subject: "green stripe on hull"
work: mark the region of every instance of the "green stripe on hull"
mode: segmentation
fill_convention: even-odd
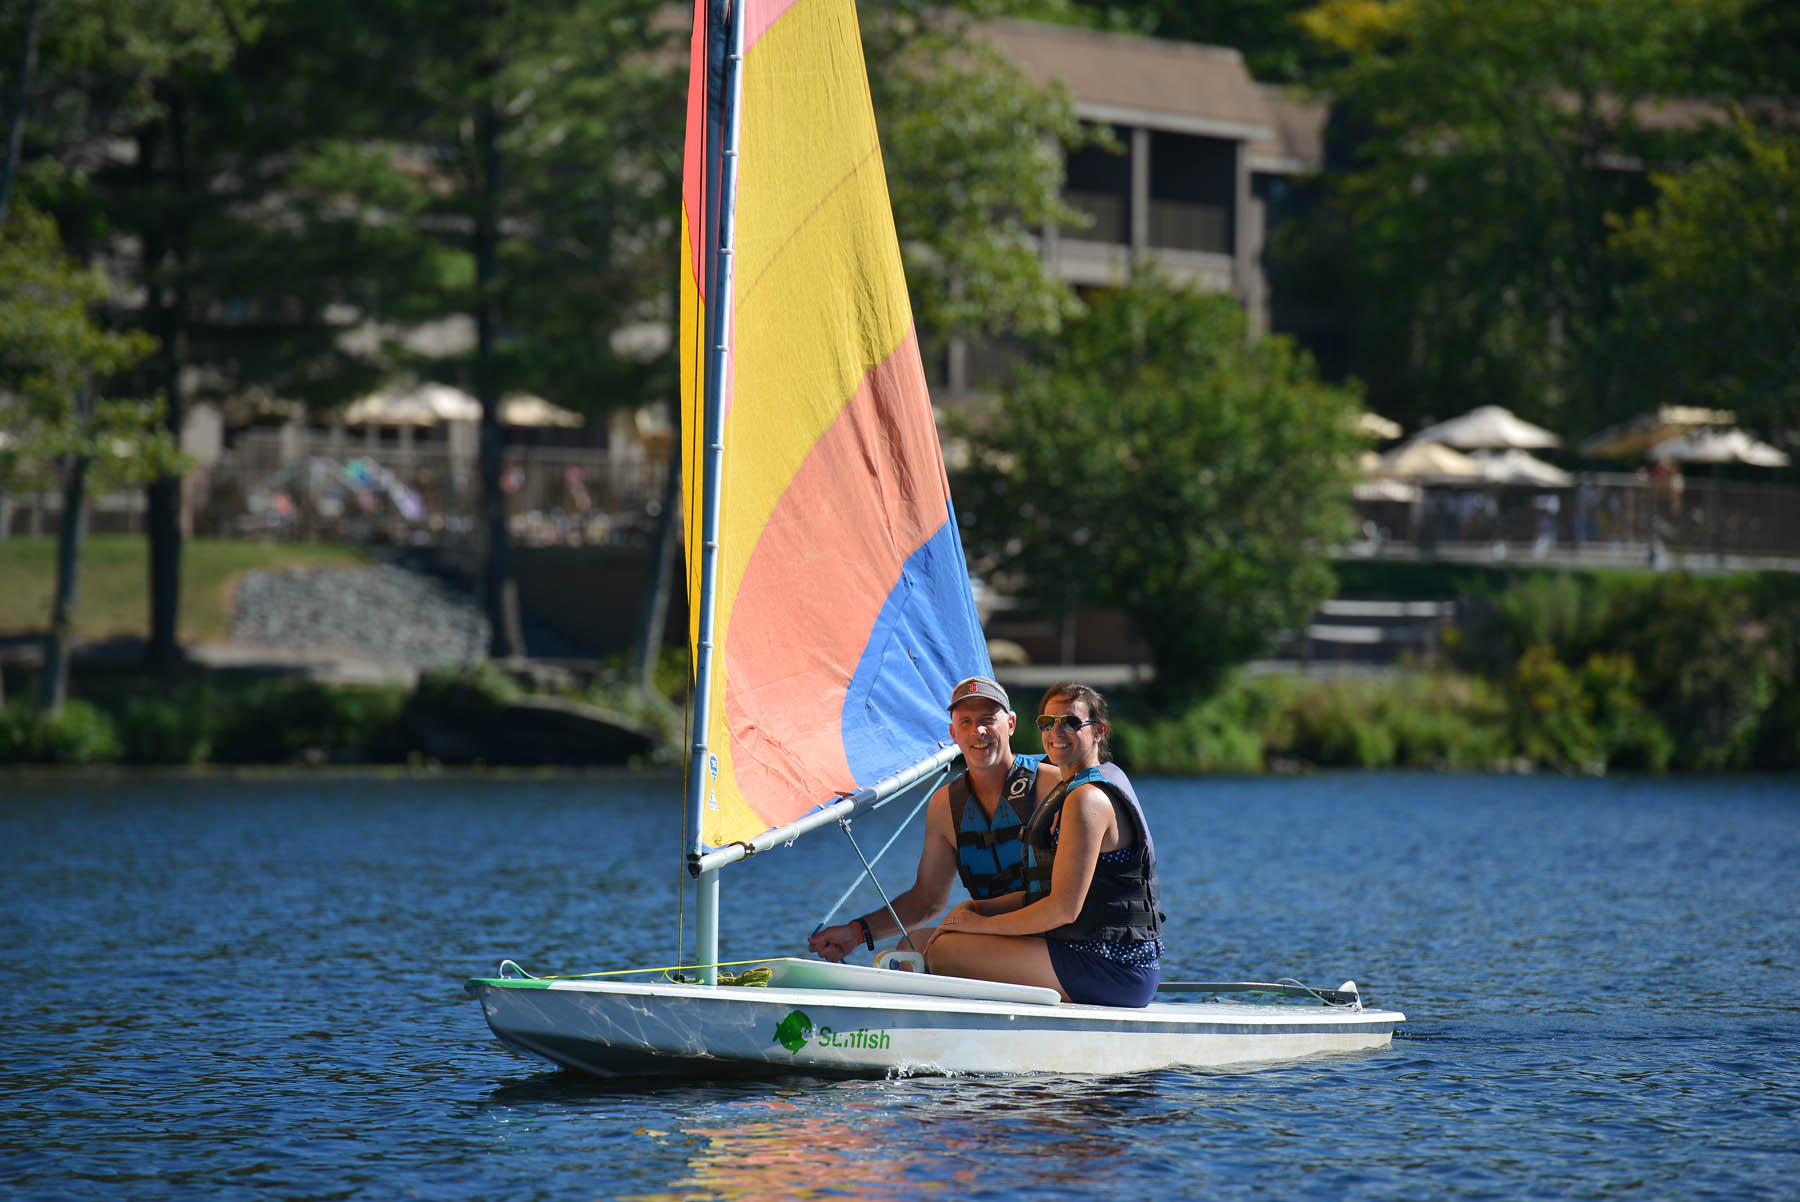
[[[465,981],[465,989],[473,995],[476,986],[488,986],[496,988],[521,989],[549,989],[555,981],[551,978],[473,978]]]

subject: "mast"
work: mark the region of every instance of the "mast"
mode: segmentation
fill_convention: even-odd
[[[701,561],[691,747],[686,803],[690,832],[689,869],[697,878],[696,960],[703,984],[716,984],[718,953],[719,868],[701,866],[703,822],[716,780],[717,758],[707,744],[713,701],[714,666],[725,389],[730,347],[743,26],[743,0],[708,0],[707,56],[721,34],[730,38],[720,89],[720,154],[707,156],[708,174],[717,166],[716,221],[707,222],[710,244],[703,410],[704,418],[700,531]],[[714,192],[710,179],[706,191],[709,210]]]

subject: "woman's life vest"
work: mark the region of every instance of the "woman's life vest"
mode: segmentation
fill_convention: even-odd
[[[959,876],[972,898],[985,899],[1024,889],[1022,830],[1034,811],[1037,756],[1027,761],[1019,758],[1005,776],[991,821],[973,796],[967,773],[958,776],[947,785],[951,823],[956,836]]]
[[[1082,785],[1094,785],[1109,797],[1120,822],[1136,837],[1124,849],[1133,852],[1123,864],[1098,860],[1089,889],[1075,921],[1045,932],[1046,937],[1069,941],[1146,942],[1158,938],[1164,915],[1160,912],[1154,848],[1145,818],[1127,776],[1110,762],[1084,771],[1062,785],[1046,799],[1027,822],[1023,834],[1025,849],[1025,890],[1037,901],[1050,892],[1061,812],[1070,791]]]

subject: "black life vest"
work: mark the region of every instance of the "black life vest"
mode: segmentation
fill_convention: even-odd
[[[1146,942],[1158,938],[1164,916],[1160,910],[1153,842],[1133,788],[1124,773],[1110,762],[1083,772],[1060,786],[1036,811],[1025,827],[1025,890],[1037,900],[1050,891],[1061,811],[1071,789],[1090,783],[1107,794],[1122,822],[1127,818],[1135,837],[1129,848],[1134,853],[1125,864],[1099,860],[1081,909],[1075,921],[1045,932],[1046,937],[1069,941]]]
[[[990,820],[979,803],[970,806],[973,796],[966,772],[949,782],[948,790],[951,824],[956,838],[959,876],[972,898],[983,899],[1019,891],[1024,888],[1022,830],[1033,814],[1036,798],[1037,763],[1016,761],[1005,778]]]

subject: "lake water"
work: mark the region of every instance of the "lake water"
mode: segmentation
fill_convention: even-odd
[[[1800,1198],[1800,779],[1610,780],[1388,775],[1140,782],[1162,859],[1172,978],[1358,980],[1369,999],[1411,1018],[1388,1051],[1246,1071],[1165,1072],[1120,1078],[927,1079],[620,1086],[561,1075],[496,1043],[460,983],[508,956],[539,973],[674,962],[682,885],[672,779],[606,775],[540,779],[0,777],[0,946],[14,979],[0,1036],[0,1178],[8,1198],[1186,1198]],[[794,952],[854,872],[845,839],[832,830],[727,872],[724,958]],[[909,884],[917,837],[904,834],[882,873],[894,889]],[[866,849],[884,840],[893,807],[855,825]]]

